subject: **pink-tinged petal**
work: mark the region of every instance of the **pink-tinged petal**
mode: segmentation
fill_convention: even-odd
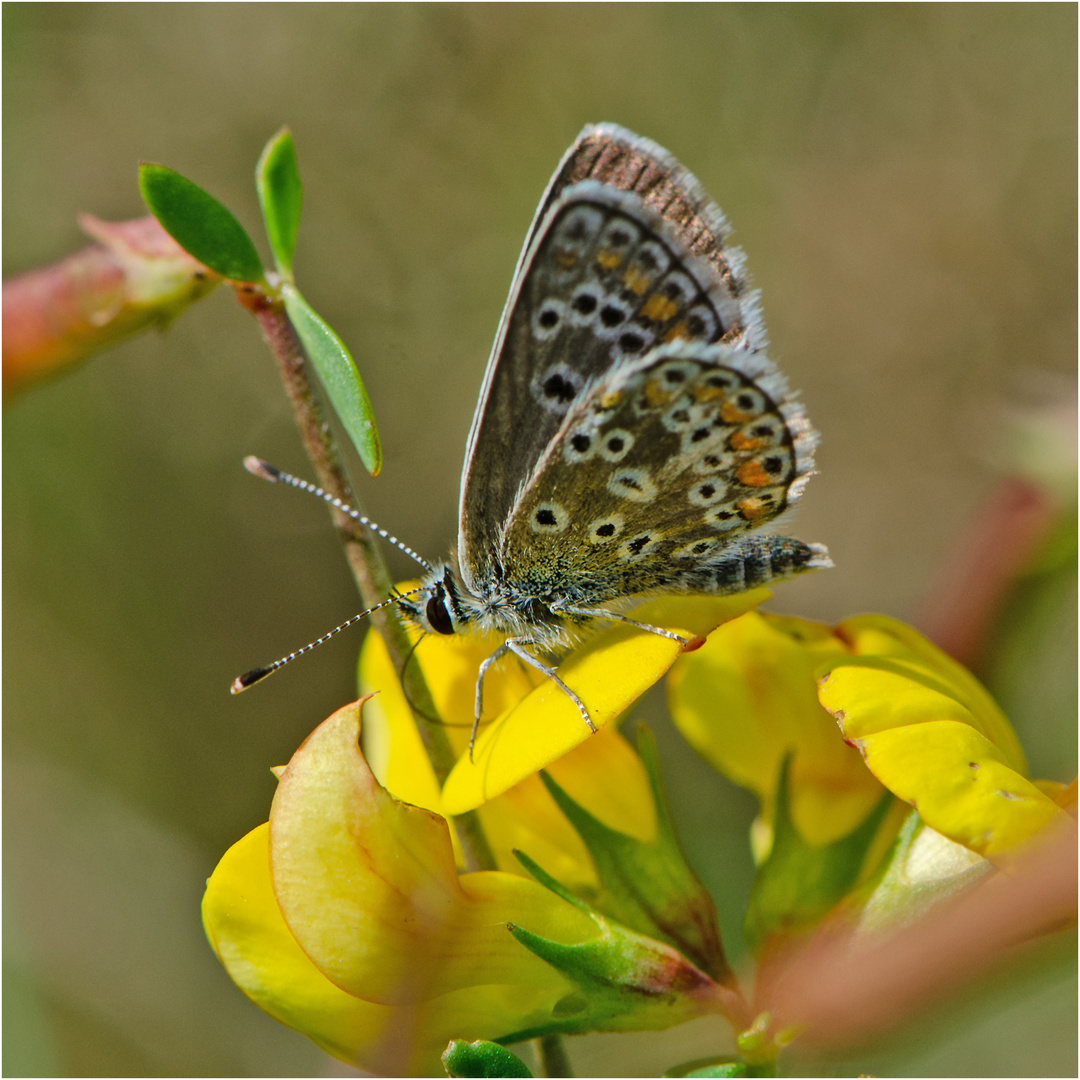
[[[525,919],[561,940],[581,941],[596,934],[589,918],[534,882],[499,872],[458,879],[446,823],[436,815],[393,799],[375,780],[359,750],[359,707],[358,703],[336,712],[305,741],[283,774],[271,811],[271,862],[275,894],[291,932],[320,971],[336,985],[360,998],[385,1004],[414,1003],[472,985],[500,982],[547,987],[561,994],[563,983],[553,971],[512,941],[505,923]]]
[[[430,936],[450,918],[457,898],[457,880],[446,823],[435,815],[388,797],[371,774],[359,750],[359,703],[340,709],[314,731],[293,757],[280,780],[271,809],[271,862],[275,894],[294,936],[327,977],[348,992],[386,1003],[432,995],[411,987],[410,962],[423,954]],[[402,958],[389,969],[383,965],[387,957]]]
[[[570,985],[556,975],[541,984],[500,984],[469,987],[399,1007],[377,1004],[350,995],[330,982],[306,956],[289,930],[273,893],[269,855],[269,825],[264,823],[228,849],[209,881],[203,903],[203,920],[209,940],[232,979],[253,1002],[278,1021],[309,1037],[328,1054],[358,1069],[377,1075],[434,1075],[440,1070],[439,1057],[451,1038],[488,1038],[548,1023],[557,1004]],[[468,889],[483,899],[485,886],[480,883]],[[531,918],[538,915],[536,903],[525,905]]]
[[[232,979],[252,1001],[277,1020],[303,1033],[333,1057],[376,1069],[382,1059],[375,1046],[393,1010],[351,996],[328,981],[303,952],[286,925],[273,892],[269,859],[269,825],[264,823],[228,849],[209,880],[202,907],[204,925],[211,944]]]

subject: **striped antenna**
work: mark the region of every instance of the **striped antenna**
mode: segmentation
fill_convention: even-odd
[[[408,555],[429,572],[434,569],[427,561],[405,544],[379,526],[374,522],[323,489],[300,478],[277,469],[265,461],[255,456],[249,456],[244,459],[243,465],[250,473],[267,481],[285,484],[314,495],[328,503],[370,529]]]
[[[231,685],[231,693],[235,695],[261,681],[288,663],[310,651],[373,612],[424,590],[424,585],[406,592],[395,595],[368,609],[355,615],[322,636],[306,645],[266,666],[255,668],[236,678]]]

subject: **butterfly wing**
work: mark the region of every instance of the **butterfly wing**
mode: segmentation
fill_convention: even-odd
[[[778,372],[764,356],[726,345],[684,340],[655,348],[638,362],[610,372],[574,403],[516,500],[498,552],[512,590],[557,605],[593,605],[636,594],[675,592],[731,592],[812,566],[829,564],[822,548],[774,536],[745,548],[743,534],[775,519],[797,500],[812,468],[816,436]],[[746,563],[765,560],[759,569]]]
[[[764,347],[764,330],[741,268],[741,254],[727,245],[727,228],[722,214],[691,175],[659,146],[612,124],[586,128],[563,159],[544,196],[522,252],[484,380],[467,447],[460,507],[458,554],[466,586],[484,593],[498,570],[496,556],[518,496],[572,409],[612,370],[636,363],[655,345],[682,339],[704,345],[720,342],[750,354]]]

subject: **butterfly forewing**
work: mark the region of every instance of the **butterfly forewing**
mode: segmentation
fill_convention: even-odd
[[[632,193],[644,205],[664,219],[672,229],[679,248],[710,261],[716,278],[726,283],[737,298],[745,291],[746,283],[741,270],[741,251],[728,245],[729,229],[723,214],[691,173],[660,145],[616,125],[600,124],[586,127],[566,154],[548,185],[526,242],[526,250],[541,227],[549,209],[566,188],[586,180],[593,180],[610,189]]]
[[[636,364],[655,347],[681,339],[703,347],[720,341],[752,354],[765,338],[731,249],[726,248],[723,217],[690,174],[652,144],[611,126],[586,129],[553,178],[523,255],[489,367],[470,439],[463,485],[459,542],[462,570],[470,586],[482,589],[496,572],[495,556],[520,492],[571,411],[577,410],[593,386]]]

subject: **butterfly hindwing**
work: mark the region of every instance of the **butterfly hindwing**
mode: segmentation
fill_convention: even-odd
[[[815,437],[798,404],[788,396],[783,379],[765,358],[727,345],[680,341],[657,347],[636,363],[626,364],[596,382],[570,410],[520,494],[498,550],[512,587],[537,595],[572,591],[574,603],[594,604],[640,593],[716,591],[724,586],[723,575],[712,571],[724,564],[742,534],[777,518],[797,499],[812,467]]]

